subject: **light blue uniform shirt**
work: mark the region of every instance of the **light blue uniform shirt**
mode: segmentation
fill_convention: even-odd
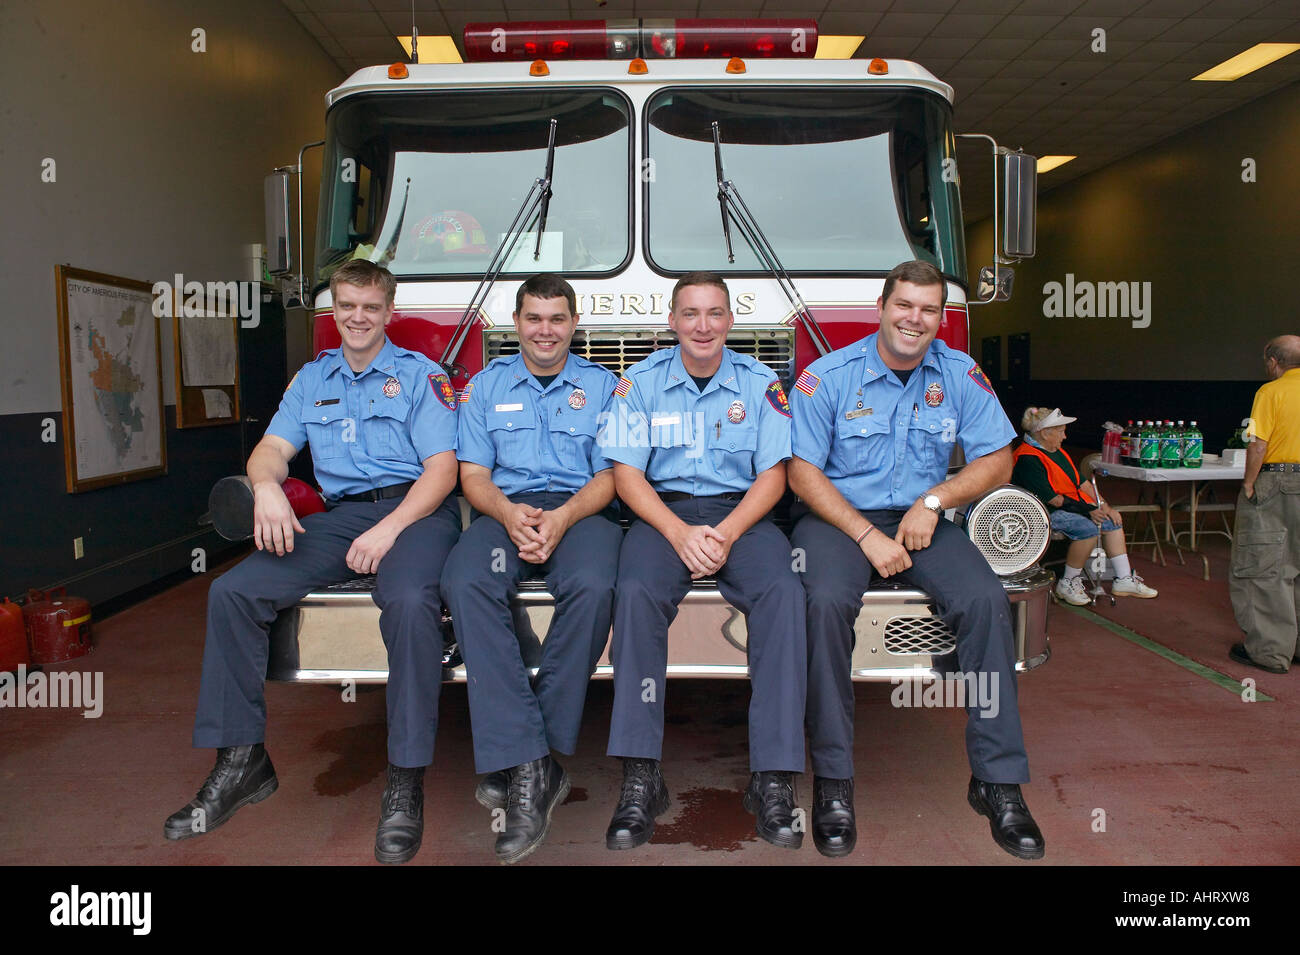
[[[424,473],[423,459],[456,447],[455,393],[441,366],[419,353],[403,349],[387,341],[371,363],[362,373],[354,373],[338,349],[326,350],[293,377],[266,432],[290,442],[298,450],[309,443],[317,481],[328,500],[417,479]]]
[[[814,361],[799,377],[791,394],[793,417],[793,454],[821,469],[850,504],[860,510],[907,509],[930,488],[944,481],[954,442],[959,442],[968,461],[1006,447],[1016,436],[987,379],[971,357],[935,340],[905,387],[879,356],[875,334]]]
[[[521,493],[544,491],[577,492],[597,473],[612,467],[595,440],[601,411],[614,389],[617,378],[603,367],[570,352],[561,373],[544,389],[525,365],[521,354],[496,359],[470,381],[459,415],[458,459],[492,469],[492,481],[507,497]]]
[[[702,393],[684,367],[678,346],[659,351],[628,369],[615,391],[602,424],[601,441],[607,458],[641,469],[656,491],[706,496],[747,491],[759,474],[790,457],[790,413],[785,394],[773,370],[754,359],[724,348],[719,368]]]

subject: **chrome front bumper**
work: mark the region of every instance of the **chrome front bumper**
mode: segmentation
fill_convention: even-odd
[[[378,627],[379,612],[371,597],[372,578],[365,578],[309,594],[295,607],[280,614],[271,631],[267,678],[275,681],[333,683],[384,683],[387,679],[386,651]],[[955,651],[955,637],[935,614],[931,598],[920,590],[886,584],[867,590],[855,628],[856,638],[851,663],[853,680],[933,679],[941,674],[936,662]],[[744,615],[729,605],[712,582],[700,581],[684,598],[669,632],[669,677],[747,677],[746,630]],[[1011,603],[1017,671],[1031,670],[1051,656],[1045,618],[1055,575],[1037,566],[1001,581]],[[524,663],[535,673],[554,610],[554,600],[541,581],[525,583],[513,603],[515,626]],[[607,647],[594,675],[599,679],[612,676]],[[445,681],[465,681],[465,667],[444,668]],[[955,669],[955,657],[946,662]]]

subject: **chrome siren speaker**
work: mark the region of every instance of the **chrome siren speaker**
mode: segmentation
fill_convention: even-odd
[[[1014,574],[1029,568],[1039,560],[1047,548],[1051,534],[1048,512],[1037,497],[1024,489],[1008,484],[995,489],[967,506],[962,522],[968,536],[988,561],[995,573],[1002,576]]]

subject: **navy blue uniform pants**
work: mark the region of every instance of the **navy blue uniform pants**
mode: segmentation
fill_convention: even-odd
[[[454,548],[443,571],[442,587],[466,666],[476,768],[481,774],[509,768],[546,756],[552,749],[567,754],[575,752],[588,683],[607,642],[622,531],[609,517],[597,513],[577,522],[566,532],[544,565],[522,561],[504,526],[487,514],[476,517]],[[555,600],[554,615],[541,648],[540,664],[535,681],[530,681],[509,605],[522,579],[535,573],[542,573]],[[563,505],[571,494],[538,492],[515,495],[510,500],[550,511]]]
[[[264,684],[268,654],[268,631],[278,612],[295,605],[307,592],[358,576],[346,566],[346,555],[354,540],[397,507],[400,497],[378,502],[344,503],[301,520],[306,534],[295,534],[293,551],[281,556],[258,550],[212,583],[209,593],[203,669],[193,739],[195,747],[215,748],[264,742],[266,715]],[[406,527],[379,564],[373,596],[381,611],[380,626],[388,657],[387,711],[389,763],[404,767],[423,767],[432,763],[441,680],[442,639],[439,584],[443,563],[460,534],[460,516],[454,500],[448,500],[433,514]]]
[[[789,540],[765,517],[734,542],[727,561],[717,574],[718,589],[727,601],[746,615],[748,663],[752,692],[749,714],[749,742],[751,771],[804,771],[805,755],[802,727],[806,694],[806,642],[803,586],[792,569]],[[623,541],[615,599],[612,647],[615,690],[608,755],[660,759],[662,754],[667,664],[667,635],[678,605],[691,587],[690,573],[670,543],[651,524],[637,520]],[[717,526],[739,503],[715,498],[694,498],[667,505],[687,524]]]
[[[1002,586],[985,559],[962,531],[948,520],[939,519],[930,547],[909,553],[913,567],[890,578],[920,588],[933,598],[939,615],[956,636],[958,668],[964,673],[988,673],[988,685],[997,692],[997,715],[986,719],[971,700],[967,708],[966,743],[971,770],[977,778],[994,783],[1028,783],[1028,766],[1018,709],[1010,605]],[[807,596],[808,684],[807,727],[814,775],[832,778],[852,777],[854,697],[850,663],[854,640],[854,626],[874,570],[858,545],[839,529],[810,514],[796,523],[791,542],[806,553],[804,584]],[[905,511],[861,511],[882,532],[893,538]]]

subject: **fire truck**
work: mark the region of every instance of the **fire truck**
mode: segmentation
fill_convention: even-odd
[[[666,325],[671,286],[686,271],[719,272],[730,286],[736,322],[726,345],[766,363],[787,387],[814,358],[871,334],[885,274],[904,259],[932,262],[947,279],[947,302],[939,336],[954,348],[968,350],[970,306],[1009,295],[1012,261],[1034,253],[1034,158],[989,142],[998,246],[975,291],[969,294],[950,87],[915,63],[882,59],[819,59],[815,21],[632,20],[615,22],[470,24],[463,37],[467,62],[379,66],[360,70],[327,94],[317,231],[313,269],[302,264],[302,158],[267,178],[268,264],[292,299],[313,310],[315,350],[339,346],[327,281],[338,265],[360,256],[386,266],[399,279],[389,339],[442,363],[459,392],[489,361],[518,351],[511,316],[518,282],[540,271],[558,272],[572,282],[581,319],[572,349],[617,373],[676,340]],[[280,617],[272,631],[269,679],[313,682],[383,682],[388,668],[368,578],[314,592]],[[1004,486],[954,515],[1000,575],[1012,605],[1018,668],[1028,670],[1048,660],[1046,613],[1053,576],[1038,565],[1050,535],[1046,512],[1032,495]],[[857,680],[933,679],[956,644],[926,592],[880,580],[864,593],[851,667]],[[746,677],[746,620],[704,579],[689,592],[670,631],[670,676]],[[523,584],[513,603],[524,661],[535,668],[553,611],[553,597],[538,580]],[[298,263],[291,262],[290,185],[298,174]],[[464,680],[451,619],[444,677]],[[596,675],[612,672],[606,656]]]

